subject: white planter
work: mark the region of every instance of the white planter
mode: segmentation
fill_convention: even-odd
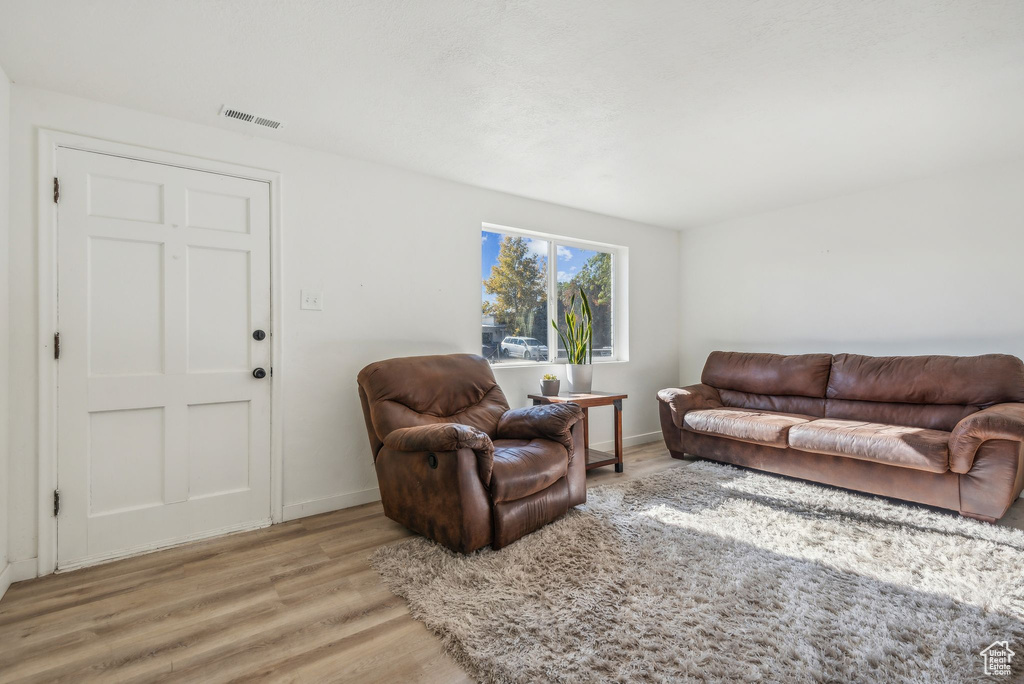
[[[592,389],[593,369],[593,364],[568,364],[568,385],[570,393],[579,394],[591,393]]]

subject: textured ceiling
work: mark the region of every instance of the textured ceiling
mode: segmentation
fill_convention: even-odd
[[[135,0],[0,0],[0,62],[13,81],[395,165],[462,182],[665,226],[684,227],[998,158],[1024,155],[1024,3],[1020,0],[701,0],[576,0],[504,2],[481,0],[357,1],[303,0],[177,0],[151,3]],[[262,131],[217,117],[223,103],[285,120],[282,131]]]

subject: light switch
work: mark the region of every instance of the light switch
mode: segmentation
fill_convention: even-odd
[[[323,295],[322,291],[314,290],[301,290],[301,303],[300,308],[303,310],[314,310],[319,311],[323,309]]]

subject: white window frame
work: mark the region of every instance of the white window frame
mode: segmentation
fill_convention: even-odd
[[[547,263],[548,345],[547,365],[563,365],[568,363],[566,359],[558,359],[558,338],[551,332],[550,321],[557,319],[557,247],[562,246],[610,253],[612,257],[612,289],[611,332],[613,355],[609,357],[594,357],[593,364],[628,362],[628,248],[624,246],[586,240],[537,231],[521,229],[493,223],[483,222],[480,230],[518,237],[530,238],[547,241],[548,247]],[[545,362],[522,361],[508,361],[490,364],[492,368],[529,367],[534,368],[545,365]]]

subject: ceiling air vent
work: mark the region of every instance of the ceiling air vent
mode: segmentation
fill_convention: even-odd
[[[236,109],[224,106],[221,111],[222,116],[240,121],[273,129],[278,129],[283,128],[283,122],[249,113]]]

